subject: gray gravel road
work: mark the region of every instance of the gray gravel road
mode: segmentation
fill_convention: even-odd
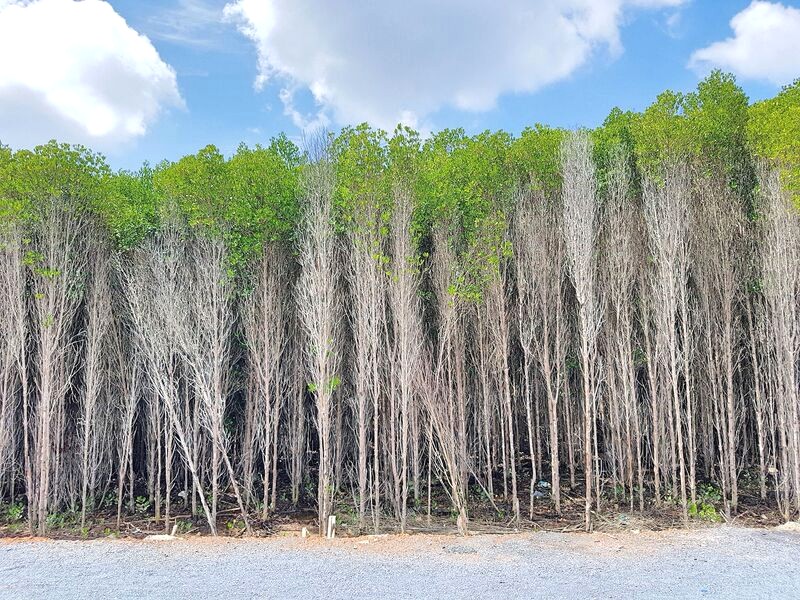
[[[0,541],[0,598],[225,598],[368,598],[372,599],[429,598],[547,598],[800,598],[800,533],[721,527],[709,529],[655,533],[583,534],[529,533],[502,536],[486,535],[463,538],[423,535],[328,540],[291,538],[236,540],[182,539],[171,541]]]

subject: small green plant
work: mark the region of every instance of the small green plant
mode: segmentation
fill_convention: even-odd
[[[82,527],[80,530],[81,537],[84,539],[88,538],[89,532],[89,528],[87,527]]]
[[[487,490],[481,486],[477,485],[471,485],[470,488],[470,494],[480,502],[486,502],[490,500],[489,495]]]
[[[304,478],[303,487],[303,491],[306,497],[310,498],[314,498],[316,495],[316,483],[314,482],[306,475]]]
[[[21,521],[24,513],[23,505],[20,503],[11,503],[6,510],[6,518],[9,523],[15,523]]]
[[[151,502],[147,497],[143,496],[137,496],[135,500],[135,507],[137,513],[145,513],[149,512],[151,506]]]
[[[46,520],[46,527],[49,529],[57,529],[63,527],[65,521],[65,517],[61,514],[56,512],[47,515]]]
[[[178,520],[177,523],[177,533],[183,534],[188,533],[192,529],[192,525],[191,521],[185,520]]]
[[[719,522],[721,518],[715,507],[711,504],[703,502],[698,502],[696,503],[690,503],[688,507],[688,513],[690,517],[712,522]]]
[[[681,506],[681,500],[679,495],[673,495],[672,491],[668,489],[665,493],[662,499],[663,503],[677,506]]]
[[[347,523],[354,523],[358,522],[357,507],[355,504],[348,502],[339,503],[335,508],[335,512],[337,515],[337,522],[343,525]]]
[[[720,489],[712,483],[703,483],[698,486],[698,497],[704,502],[711,504],[716,504],[722,501],[722,494]]]
[[[697,493],[697,502],[690,503],[688,507],[688,512],[690,517],[713,522],[717,522],[721,521],[721,517],[716,507],[722,500],[722,494],[720,489],[712,483],[703,483],[698,486]]]

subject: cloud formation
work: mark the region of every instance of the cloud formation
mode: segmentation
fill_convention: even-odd
[[[615,55],[621,52],[620,27],[626,7],[649,9],[680,6],[684,0],[506,0],[500,4],[481,0],[395,0],[384,2],[349,0],[328,3],[318,0],[232,0],[223,12],[256,47],[258,58],[257,88],[277,80],[286,112],[299,126],[329,122],[348,123],[366,121],[389,129],[399,122],[418,127],[433,112],[448,106],[471,111],[490,110],[502,94],[532,92],[571,75],[600,48]],[[302,87],[310,91],[320,110],[314,115],[301,115],[294,102],[294,92]]]
[[[15,147],[27,147],[52,139],[90,144],[96,148],[109,149],[141,136],[165,107],[183,105],[173,69],[162,60],[148,38],[133,30],[109,3],[99,0],[0,0],[0,97],[0,141]]]
[[[740,77],[768,81],[777,85],[787,84],[800,75],[800,9],[777,3],[756,0],[729,21],[734,35],[726,40],[717,42],[694,52],[689,63],[691,67],[700,70],[715,68],[731,71]]]
[[[206,0],[176,0],[176,3],[164,3],[148,17],[148,34],[155,39],[167,41],[185,46],[218,50],[222,49],[221,33],[227,29],[222,18],[222,6],[211,4]]]

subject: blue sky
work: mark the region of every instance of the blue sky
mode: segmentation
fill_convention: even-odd
[[[165,0],[84,0],[0,0],[0,53],[11,56],[2,44],[14,49],[19,64],[0,66],[0,140],[15,147],[27,147],[50,138],[83,143],[103,151],[114,168],[137,168],[144,160],[177,159],[212,142],[228,155],[241,143],[264,143],[282,130],[294,138],[317,126],[332,129],[364,120],[389,128],[400,119],[424,131],[463,126],[468,132],[502,128],[514,133],[537,122],[566,127],[598,125],[613,106],[641,110],[666,88],[689,92],[711,67],[733,71],[752,100],[769,97],[800,74],[800,7],[797,2],[697,0],[509,0],[503,3],[472,0],[373,2],[366,0]],[[41,49],[22,59],[25,44]]]

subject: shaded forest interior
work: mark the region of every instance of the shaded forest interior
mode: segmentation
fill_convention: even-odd
[[[588,531],[606,510],[676,514],[680,520],[735,518],[745,501],[772,508],[784,521],[800,516],[800,83],[787,87],[774,98],[751,104],[731,76],[715,71],[690,94],[664,93],[641,114],[615,109],[597,129],[570,131],[538,125],[517,135],[446,130],[426,138],[403,126],[390,135],[364,125],[307,140],[302,150],[284,136],[225,158],[214,148],[134,173],[110,171],[102,156],[81,147],[50,143],[31,151],[0,148],[0,495],[4,521],[43,535],[69,521],[84,528],[105,514],[116,527],[132,515],[147,516],[169,532],[180,519],[216,535],[219,527],[254,532],[282,513],[313,510],[321,533],[333,513],[359,531],[405,530],[441,518],[467,533],[473,515],[514,527],[572,510]]]

